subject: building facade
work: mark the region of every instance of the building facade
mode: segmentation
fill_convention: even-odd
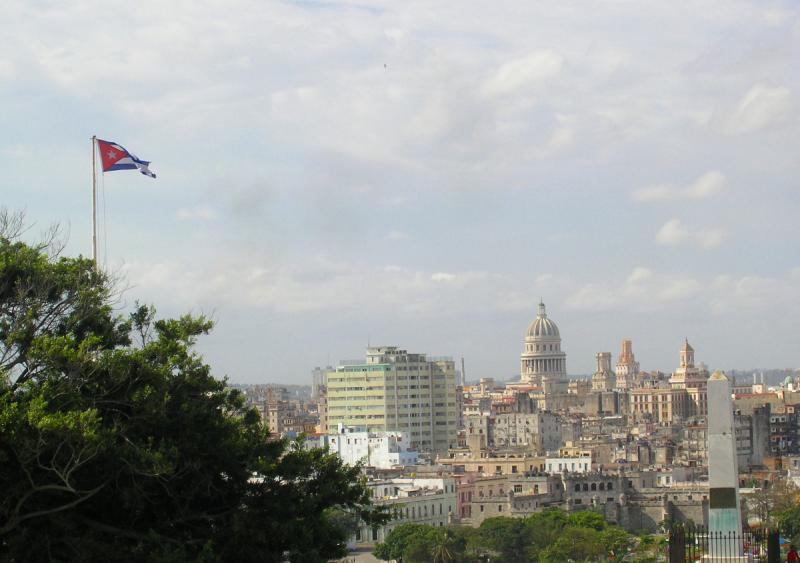
[[[413,448],[422,452],[446,453],[448,448],[457,446],[457,425],[458,421],[455,366],[451,358],[427,358],[425,354],[413,354],[393,346],[368,348],[365,362],[345,361],[327,375],[327,433],[336,433],[340,424],[363,431],[402,431],[409,436]]]
[[[381,469],[386,469],[414,465],[418,462],[418,453],[410,448],[410,440],[404,432],[392,431],[369,432],[359,431],[339,425],[338,433],[308,437],[305,443],[306,447],[326,447],[330,451],[337,454],[346,463],[351,465],[362,463],[366,466]]]
[[[596,354],[596,370],[592,376],[592,391],[611,391],[616,388],[616,374],[612,371],[611,364],[611,352],[600,352]]]
[[[694,357],[694,350],[686,339],[684,344],[680,350],[680,357],[679,366],[672,375],[670,379],[670,386],[674,389],[685,389],[688,396],[688,416],[707,416],[707,383],[710,372],[702,365],[696,367]]]

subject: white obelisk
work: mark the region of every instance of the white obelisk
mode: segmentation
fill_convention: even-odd
[[[737,458],[730,382],[723,372],[717,371],[709,378],[707,386],[708,414],[707,421],[709,487],[709,529],[710,535],[708,560],[745,561],[742,551],[742,528],[739,499]],[[730,540],[722,542],[710,540],[712,536],[731,536]]]

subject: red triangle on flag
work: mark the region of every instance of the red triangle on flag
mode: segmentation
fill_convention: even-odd
[[[117,162],[123,158],[130,156],[125,150],[118,146],[103,140],[97,139],[98,150],[100,155],[103,170],[106,171]]]

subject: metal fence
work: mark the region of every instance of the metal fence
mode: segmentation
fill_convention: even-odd
[[[669,563],[694,563],[699,561],[734,562],[751,561],[755,563],[780,563],[781,559],[778,531],[745,529],[740,533],[731,533],[713,532],[703,528],[693,528],[675,527],[668,533],[668,543]]]

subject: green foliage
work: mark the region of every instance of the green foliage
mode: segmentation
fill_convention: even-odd
[[[600,533],[593,528],[585,528],[577,526],[567,526],[553,545],[546,548],[541,552],[540,559],[549,563],[561,562],[571,560],[583,561],[595,559],[605,552]]]
[[[569,561],[622,561],[624,557],[630,556],[639,539],[616,526],[610,525],[598,513],[580,512],[569,514],[563,511],[551,509],[522,518],[497,517],[484,520],[479,528],[453,527],[445,529],[419,524],[407,523],[394,528],[383,543],[377,545],[373,554],[384,560],[403,558],[404,562],[473,562],[488,555],[492,561],[519,562],[541,561],[551,563]],[[651,555],[642,551],[638,555],[644,562]],[[650,541],[650,547],[655,546],[655,541]]]
[[[568,519],[569,525],[585,528],[591,528],[598,531],[602,531],[606,528],[607,524],[604,518],[598,513],[590,511],[579,511],[569,515]]]
[[[783,536],[792,540],[797,545],[800,541],[800,505],[785,509],[777,514],[777,519],[778,527]]]
[[[527,561],[526,550],[529,543],[527,531],[524,520],[505,517],[496,517],[484,520],[479,527],[479,535],[483,545],[500,556],[502,560],[510,563]]]
[[[113,283],[87,259],[51,257],[44,246],[29,246],[4,235],[0,224],[0,487],[0,560],[319,561],[345,554],[344,543],[357,519],[379,524],[387,517],[373,510],[358,467],[345,466],[337,456],[321,450],[304,450],[298,442],[271,441],[255,410],[244,410],[242,397],[216,378],[193,348],[197,338],[210,332],[213,323],[203,316],[156,320],[155,308],[138,305],[128,318],[113,316]]]
[[[384,542],[377,544],[373,552],[376,557],[386,560],[395,559],[402,557],[405,550],[412,538],[425,534],[430,527],[422,524],[404,523],[394,528],[386,538]]]

